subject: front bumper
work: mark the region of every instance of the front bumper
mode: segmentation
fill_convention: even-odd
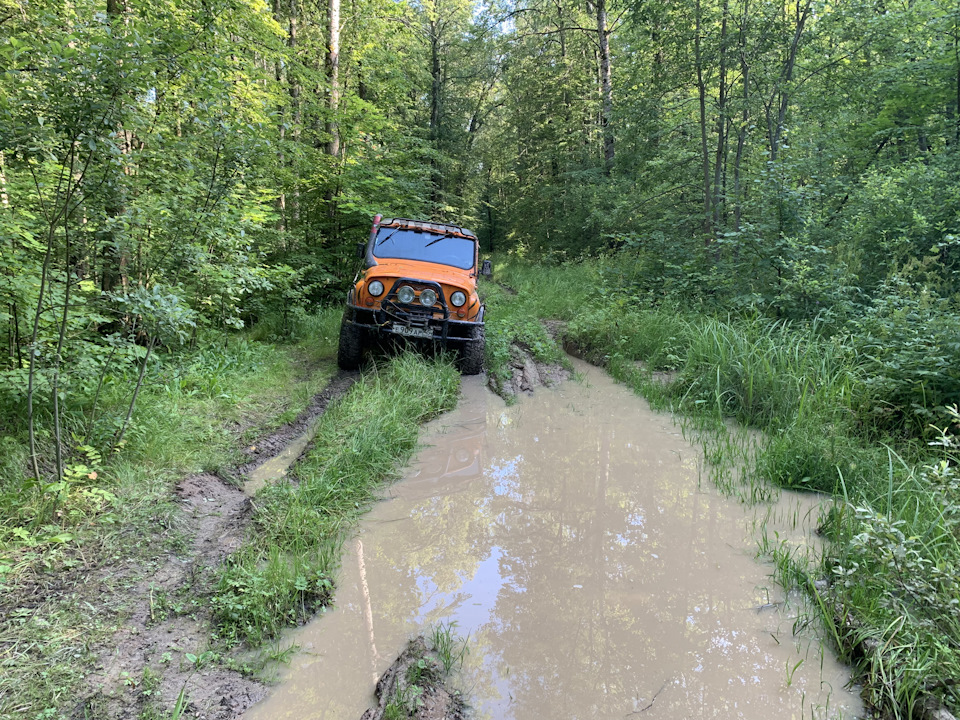
[[[351,324],[365,332],[370,339],[376,339],[440,344],[444,348],[456,348],[476,338],[484,323],[431,317],[425,315],[402,318],[398,318],[395,313],[388,313],[383,310],[366,308],[347,303],[343,321]]]
[[[438,345],[443,348],[460,348],[463,344],[479,337],[483,326],[484,309],[481,305],[477,321],[454,320],[442,286],[437,282],[415,278],[400,277],[394,280],[388,291],[383,295],[377,308],[363,307],[355,304],[354,289],[350,290],[343,322],[352,324],[372,340],[380,339]],[[400,301],[397,290],[405,285],[415,289],[419,293],[429,289],[437,295],[437,306],[427,308],[416,302],[406,303]]]

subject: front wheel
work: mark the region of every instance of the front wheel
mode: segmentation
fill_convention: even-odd
[[[482,371],[485,348],[485,337],[484,328],[481,327],[476,331],[473,339],[466,342],[460,352],[459,359],[459,369],[463,375],[477,375]]]
[[[364,339],[361,329],[351,323],[345,321],[341,325],[338,350],[338,366],[344,371],[353,371],[358,370],[363,360],[364,348]]]

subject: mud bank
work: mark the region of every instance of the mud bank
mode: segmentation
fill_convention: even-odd
[[[570,377],[570,369],[559,363],[546,363],[538,360],[530,349],[522,344],[515,343],[510,346],[511,358],[509,366],[510,377],[504,380],[491,373],[488,377],[488,387],[509,402],[524,394],[530,394],[540,387],[555,387]],[[545,321],[543,325],[550,337],[558,346],[564,324],[557,321]],[[511,294],[516,292],[500,286]]]
[[[377,705],[365,711],[360,720],[387,720],[400,706],[411,715],[414,720],[464,720],[467,716],[463,700],[458,692],[452,692],[445,686],[441,660],[437,652],[428,648],[426,641],[421,635],[410,641],[397,659],[387,670],[376,684]]]
[[[288,467],[307,446],[307,441],[300,443],[296,455],[285,451],[296,439],[305,437],[332,401],[342,395],[356,381],[356,374],[340,374],[315,396],[295,421],[256,441],[244,450],[248,461],[220,476],[207,473],[190,476],[179,482],[174,490],[183,508],[179,531],[186,541],[183,551],[166,555],[155,568],[130,565],[104,567],[88,583],[87,592],[100,603],[117,605],[123,618],[118,631],[98,652],[99,661],[88,677],[89,694],[79,701],[73,716],[115,720],[138,718],[148,709],[172,710],[181,695],[188,698],[187,714],[214,720],[234,718],[266,694],[263,686],[245,675],[239,663],[226,661],[211,644],[211,622],[205,599],[211,593],[216,569],[241,543],[252,516],[251,500],[232,478],[256,475],[259,467],[274,464],[273,473],[259,474],[271,478],[284,470],[274,459],[279,454]]]
[[[845,689],[850,676],[815,636],[798,631],[798,603],[783,596],[766,567],[755,560],[754,511],[720,494],[700,476],[701,456],[668,421],[599,370],[576,362],[578,381],[524,398],[512,408],[487,392],[481,380],[465,380],[460,407],[431,425],[425,448],[402,482],[390,488],[391,499],[372,508],[344,560],[334,610],[286,638],[303,648],[269,697],[246,712],[248,720],[358,717],[375,702],[375,684],[412,637],[452,621],[470,643],[460,682],[475,717],[525,720],[538,717],[755,718],[855,717],[863,711],[856,692]],[[770,530],[797,543],[816,543],[812,527],[799,521],[817,519],[809,499],[785,495],[780,505],[757,508]]]

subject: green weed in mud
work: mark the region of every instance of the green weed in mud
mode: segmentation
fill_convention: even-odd
[[[512,376],[512,363],[516,360],[514,347],[524,348],[536,359],[545,363],[563,363],[564,356],[556,341],[547,332],[534,309],[529,306],[530,300],[519,294],[511,295],[500,287],[487,284],[484,291],[485,300],[488,310],[486,326],[485,365],[487,374],[499,392]],[[512,395],[505,395],[508,403],[516,401]]]
[[[462,709],[463,705],[458,691],[453,691],[446,685],[453,671],[461,666],[468,649],[468,638],[463,638],[456,633],[456,622],[438,624],[432,628],[426,640],[421,636],[409,642],[407,648],[396,663],[406,663],[405,672],[397,672],[394,678],[393,689],[384,708],[382,717],[386,720],[407,720],[415,717],[424,704],[423,698],[428,695],[434,697],[433,714],[438,711],[436,698],[445,694],[449,700],[443,717],[461,717],[457,709]],[[437,692],[442,686],[446,692]]]
[[[460,378],[450,360],[429,361],[414,354],[404,354],[365,374],[344,398],[328,409],[321,420],[313,447],[295,470],[297,485],[281,484],[267,487],[257,494],[255,528],[241,550],[232,557],[222,571],[212,606],[222,633],[229,638],[257,644],[277,633],[283,627],[304,620],[329,599],[332,577],[339,560],[341,544],[358,516],[375,497],[378,487],[410,457],[416,447],[420,423],[455,406]]]

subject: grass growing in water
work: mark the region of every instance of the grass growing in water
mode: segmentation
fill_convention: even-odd
[[[843,655],[857,655],[873,703],[898,717],[909,717],[920,697],[932,695],[956,714],[960,706],[960,584],[960,483],[956,469],[960,461],[959,427],[939,440],[935,451],[913,437],[908,424],[894,422],[899,417],[943,417],[943,408],[904,406],[900,399],[914,375],[898,376],[898,366],[874,348],[877,334],[859,336],[855,323],[843,333],[830,333],[815,322],[790,324],[757,315],[709,316],[665,302],[655,307],[632,296],[628,285],[603,287],[604,260],[572,266],[541,268],[498,262],[497,279],[531,296],[524,302],[543,317],[568,320],[565,336],[590,360],[601,363],[617,378],[647,396],[653,405],[685,413],[719,471],[714,480],[733,487],[727,473],[733,461],[744,461],[740,480],[748,484],[745,500],[764,500],[766,483],[834,494],[836,509],[820,520],[829,542],[822,563],[815,568],[780,545],[771,549],[781,583],[808,591]],[[749,451],[729,440],[723,422],[731,418],[765,433]],[[886,343],[898,343],[892,319],[884,328]],[[668,378],[653,375],[659,369],[676,371]]]
[[[257,496],[254,528],[242,549],[231,558],[222,571],[212,607],[224,636],[257,644],[277,633],[282,627],[302,621],[329,598],[332,588],[331,578],[339,561],[341,545],[360,513],[375,498],[377,489],[415,451],[420,423],[455,406],[460,377],[449,359],[430,361],[413,354],[403,354],[367,374],[344,397],[322,416],[313,448],[296,469],[297,485],[283,483],[266,487]]]
[[[395,663],[380,680],[377,692],[385,691],[389,693],[381,715],[375,709],[369,716],[384,720],[405,720],[416,717],[418,712],[427,705],[427,697],[431,706],[428,712],[431,717],[442,711],[443,717],[463,717],[463,703],[458,691],[452,691],[446,684],[453,670],[461,665],[468,648],[466,639],[455,634],[456,622],[434,626],[426,640],[421,636],[410,641]]]

